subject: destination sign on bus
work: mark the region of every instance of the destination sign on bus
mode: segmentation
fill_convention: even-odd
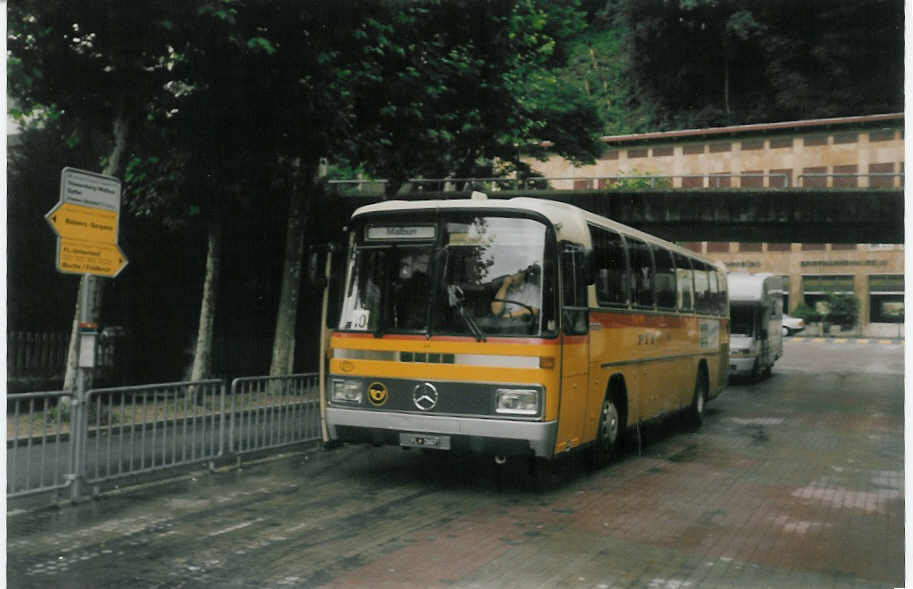
[[[433,225],[398,225],[396,226],[368,226],[366,232],[366,240],[371,241],[397,241],[402,240],[406,241],[417,240],[433,240],[436,236],[436,227]]]

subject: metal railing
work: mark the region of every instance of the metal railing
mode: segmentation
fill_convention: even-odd
[[[65,488],[69,483],[68,475],[72,472],[72,461],[69,432],[70,428],[69,412],[64,411],[63,399],[72,400],[72,394],[63,391],[25,393],[7,396],[7,497],[13,497]]]
[[[174,469],[204,463],[321,439],[318,376],[314,373],[272,377],[236,378],[230,385],[221,379],[93,389],[87,392],[81,404],[72,392],[53,391],[9,395],[7,410],[7,497],[16,497],[68,489],[72,501],[103,484],[129,476],[167,474]]]
[[[413,178],[405,182],[399,192],[467,192],[471,190],[493,191],[544,190],[568,191],[581,190],[598,190],[618,188],[633,189],[676,189],[725,188],[742,189],[775,188],[792,188],[792,173],[783,172],[757,173],[726,173],[659,175],[569,176],[516,178],[512,177],[452,178]],[[895,178],[904,178],[902,173],[801,173],[797,175],[798,187],[832,188],[837,187],[841,178],[865,178],[862,188],[896,188]],[[384,193],[388,180],[329,180],[329,184],[338,187],[342,195],[357,196],[373,196]],[[805,180],[819,178],[824,180],[821,186],[810,186]]]
[[[300,442],[321,439],[318,376],[314,374],[272,377],[237,378],[232,382],[230,404],[232,418],[228,438],[230,450],[241,453],[281,447]]]
[[[407,180],[400,190],[415,192],[464,192],[477,189],[493,191],[530,190],[596,190],[610,188],[715,188],[730,187],[732,178],[743,179],[756,178],[761,180],[761,185],[742,186],[748,188],[765,187],[763,180],[767,179],[767,188],[789,188],[791,175],[786,173],[712,173],[710,174],[585,176],[535,177],[430,178],[415,178]],[[338,187],[343,194],[369,196],[383,193],[389,181],[382,180],[330,180],[328,184]]]
[[[225,387],[220,379],[194,382],[180,382],[98,389],[88,391],[86,404],[89,438],[85,446],[86,458],[82,463],[86,466],[85,478],[90,485],[120,477],[139,474],[211,460],[223,454]]]

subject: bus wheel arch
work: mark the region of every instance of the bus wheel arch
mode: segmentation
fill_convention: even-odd
[[[691,403],[687,410],[687,417],[690,424],[696,428],[701,426],[704,420],[705,413],[709,390],[709,372],[706,360],[702,359],[699,363],[695,380],[694,392]]]
[[[627,391],[622,375],[616,373],[609,380],[600,408],[600,414],[592,450],[592,464],[596,469],[607,465],[619,451],[627,423],[628,407]]]

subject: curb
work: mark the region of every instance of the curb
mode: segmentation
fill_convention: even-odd
[[[843,344],[850,343],[862,345],[904,345],[904,338],[893,338],[873,337],[869,338],[861,337],[814,336],[801,336],[791,338],[790,340],[784,339],[784,342],[791,341],[806,343],[830,343]]]

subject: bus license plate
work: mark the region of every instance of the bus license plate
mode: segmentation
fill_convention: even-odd
[[[444,436],[407,433],[400,433],[400,446],[446,450],[450,450],[450,436]]]

